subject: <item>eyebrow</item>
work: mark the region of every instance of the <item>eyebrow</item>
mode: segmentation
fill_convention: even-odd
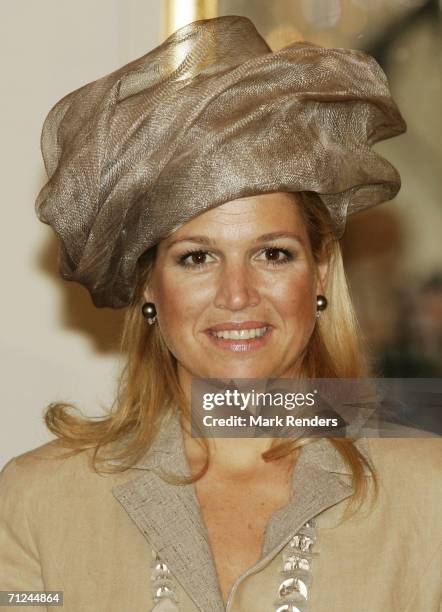
[[[254,244],[262,243],[267,242],[280,238],[289,238],[294,239],[302,244],[304,243],[303,239],[299,235],[295,233],[289,232],[283,231],[285,232],[273,232],[264,234],[256,238]],[[193,242],[204,245],[209,246],[216,246],[216,241],[206,236],[196,235],[194,236],[190,236],[174,240],[167,245],[166,250],[168,250],[173,246],[178,243],[183,242]]]

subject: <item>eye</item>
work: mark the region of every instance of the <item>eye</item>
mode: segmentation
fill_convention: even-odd
[[[181,266],[189,268],[194,267],[202,268],[208,264],[207,259],[209,255],[208,251],[198,250],[191,250],[178,257],[178,262]]]
[[[267,262],[272,265],[278,265],[287,263],[293,260],[294,254],[290,251],[286,249],[270,246],[272,247],[266,247],[260,254],[265,254]]]

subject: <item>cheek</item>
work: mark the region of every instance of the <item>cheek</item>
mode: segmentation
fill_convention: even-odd
[[[159,324],[163,338],[174,355],[177,356],[177,347],[181,345],[185,342],[185,338],[191,333],[203,306],[203,298],[198,291],[190,291],[186,283],[177,283],[176,278],[170,279],[166,276],[156,282],[155,287],[155,295],[157,306]]]
[[[300,323],[315,316],[316,292],[315,278],[311,271],[306,271],[283,280],[275,285],[272,293],[274,301],[278,303],[281,311],[286,319],[291,321]]]
[[[176,277],[170,278],[167,275],[157,283],[155,292],[161,318],[171,324],[176,322],[176,326],[180,326],[180,321],[188,320],[194,320],[195,316],[206,302],[208,292],[203,290],[199,290],[195,284],[189,286],[189,283],[177,281]]]

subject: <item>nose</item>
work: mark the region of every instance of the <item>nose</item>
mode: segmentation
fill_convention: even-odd
[[[259,283],[255,282],[253,271],[248,267],[246,263],[233,262],[226,264],[220,273],[218,283],[215,299],[215,306],[233,311],[240,310],[252,306],[256,306],[260,301],[259,293],[257,288]]]

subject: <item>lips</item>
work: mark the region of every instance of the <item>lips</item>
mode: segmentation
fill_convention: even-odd
[[[236,322],[232,321],[228,322],[224,322],[214,325],[204,331],[208,332],[216,332],[234,330],[249,329],[267,327],[272,327],[269,323],[264,321],[260,321],[250,320],[251,321]]]
[[[272,334],[273,326],[265,321],[225,321],[222,323],[218,323],[205,330],[206,335],[214,346],[224,350],[236,352],[246,352],[258,349],[266,345]],[[254,331],[248,330],[257,330],[256,336]],[[246,336],[241,338],[240,334]]]

